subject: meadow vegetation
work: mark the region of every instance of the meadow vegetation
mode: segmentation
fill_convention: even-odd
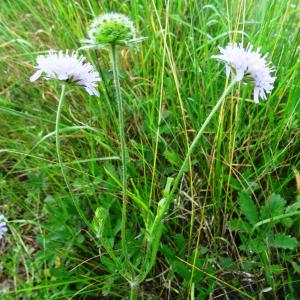
[[[126,0],[122,1],[110,0],[1,0],[0,8],[0,212],[6,219],[8,230],[0,241],[0,299],[135,299],[283,299],[296,300],[300,298],[300,263],[299,259],[300,215],[300,129],[300,47],[300,2],[296,0]],[[118,52],[120,82],[123,105],[125,141],[127,149],[127,211],[126,232],[121,234],[124,217],[120,127],[114,81],[109,51],[102,49],[79,50],[100,73],[99,97],[90,96],[80,87],[67,85],[59,126],[61,165],[57,156],[56,133],[56,116],[61,90],[60,82],[41,80],[32,83],[28,80],[33,73],[37,55],[44,54],[49,50],[75,50],[81,47],[89,25],[95,17],[106,12],[118,12],[127,15],[134,22],[138,37],[145,37],[136,48],[121,47]],[[211,57],[219,53],[218,46],[225,47],[229,42],[251,44],[266,54],[276,69],[274,89],[266,101],[254,102],[252,84],[238,83],[229,93],[206,127],[176,187],[171,190],[193,140],[230,81],[226,78],[224,64]],[[132,286],[132,273],[138,278],[138,286]],[[171,192],[172,200],[168,208],[163,207]],[[161,216],[160,222],[154,226],[155,216]],[[66,186],[62,166],[68,182]]]

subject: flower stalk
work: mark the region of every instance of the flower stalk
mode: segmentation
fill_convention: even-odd
[[[118,108],[119,133],[120,142],[121,146],[121,157],[122,167],[121,176],[122,176],[121,180],[122,184],[122,214],[121,235],[121,239],[122,249],[125,259],[126,264],[131,270],[131,264],[129,258],[127,246],[126,230],[127,216],[127,152],[125,136],[124,125],[124,110],[119,79],[118,63],[117,54],[117,49],[116,44],[111,44],[110,55],[111,53],[111,61],[113,73],[114,84],[116,97]]]
[[[138,299],[138,284],[139,286],[138,282],[130,282],[130,300],[134,300]]]
[[[60,146],[59,128],[60,122],[60,118],[64,100],[65,96],[65,92],[66,88],[65,84],[62,84],[61,91],[61,92],[58,105],[56,115],[55,130],[56,146],[56,150],[58,161],[61,171],[64,180],[72,200],[79,214],[83,220],[86,224],[87,225],[89,225],[89,223],[78,205],[74,196],[73,195],[71,187],[68,181],[67,176],[65,172],[61,155]]]
[[[137,38],[134,23],[125,15],[118,13],[105,13],[94,19],[90,26],[87,39],[81,41],[86,45],[80,48],[83,49],[90,49],[94,48],[99,49],[105,48],[109,50],[110,54],[115,93],[118,109],[118,133],[120,142],[121,162],[122,205],[121,237],[122,257],[121,261],[124,267],[122,271],[122,276],[127,280],[130,285],[131,293],[130,299],[137,299],[138,291],[138,282],[136,279],[136,267],[131,263],[128,251],[128,246],[126,233],[127,215],[127,183],[128,179],[127,174],[128,154],[126,144],[124,125],[124,109],[119,79],[118,58],[118,48],[131,47],[142,41],[142,38]]]
[[[173,200],[174,195],[177,190],[179,183],[185,170],[188,165],[189,159],[193,153],[205,129],[211,120],[212,118],[236,83],[238,81],[233,80],[227,87],[212,110],[199,130],[196,136],[191,144],[183,162],[179,171],[174,181],[171,191],[165,195],[165,198],[161,200],[158,209],[157,214],[153,223],[149,231],[150,239],[147,240],[147,245],[145,258],[143,267],[138,278],[140,283],[143,281],[151,270],[156,260],[157,254],[158,249],[163,227],[164,217],[170,205]]]

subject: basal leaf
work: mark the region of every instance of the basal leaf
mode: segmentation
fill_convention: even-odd
[[[245,216],[249,223],[253,225],[257,223],[258,221],[258,212],[254,203],[250,195],[245,191],[241,191],[243,192],[240,192],[238,197],[238,201],[241,211]]]
[[[267,248],[264,242],[261,238],[257,237],[259,238],[254,239],[250,239],[245,243],[243,243],[240,247],[239,246],[240,250],[251,251],[255,253],[260,253],[264,252]]]
[[[232,231],[240,232],[251,233],[252,227],[249,223],[240,219],[232,219],[230,222],[230,227]]]
[[[270,197],[270,207],[272,215],[273,216],[275,216],[280,215],[284,213],[285,206],[286,204],[286,200],[283,199],[280,195],[276,194],[272,194]]]
[[[286,249],[290,249],[293,250],[297,245],[297,240],[293,237],[290,236],[283,233],[277,233],[275,234],[270,236],[269,239],[269,245],[276,248]]]
[[[286,201],[279,195],[277,194],[272,194],[270,197],[269,201],[261,210],[261,214],[262,218],[269,218],[277,216],[283,214],[285,210]]]

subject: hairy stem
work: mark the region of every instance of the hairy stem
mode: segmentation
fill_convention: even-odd
[[[61,112],[64,100],[65,92],[65,85],[63,84],[62,86],[61,93],[60,97],[56,114],[55,132],[56,144],[56,150],[58,161],[64,181],[74,205],[80,216],[86,224],[87,225],[89,226],[89,223],[78,205],[76,200],[73,194],[71,187],[69,183],[64,169],[63,162],[61,157],[60,144],[59,129]]]
[[[148,242],[145,259],[145,263],[141,271],[139,279],[141,283],[150,271],[152,267],[155,262],[159,244],[160,238],[162,233],[163,221],[164,216],[168,209],[173,199],[174,194],[177,190],[180,180],[188,165],[189,160],[195,149],[206,127],[235,84],[237,82],[233,80],[224,91],[220,98],[199,130],[196,136],[191,144],[183,162],[179,171],[174,181],[173,187],[170,192],[166,197],[164,205],[161,207],[159,212],[155,218],[154,222],[151,229],[150,236],[150,240]],[[150,257],[150,263],[148,261]]]
[[[121,147],[122,174],[122,216],[121,233],[121,237],[122,249],[127,267],[132,270],[131,264],[129,258],[127,246],[126,232],[127,210],[127,153],[125,137],[124,126],[124,111],[120,85],[119,78],[118,68],[117,53],[116,45],[112,43],[111,50],[111,61],[113,72],[114,83],[116,98],[118,106],[119,135]]]
[[[235,85],[236,81],[233,80],[224,91],[222,95],[208,116],[198,132],[191,145],[189,148],[188,152],[180,169],[175,179],[172,189],[170,193],[170,197],[172,197],[177,189],[180,180],[187,166],[189,159],[194,151],[195,148],[206,127],[226,97],[231,90],[234,85]],[[172,199],[168,201],[171,203]]]
[[[138,283],[131,283],[130,288],[130,300],[134,300],[138,299]]]

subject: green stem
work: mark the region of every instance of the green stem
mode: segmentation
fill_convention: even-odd
[[[179,184],[180,180],[188,165],[189,160],[195,149],[206,127],[224,100],[237,81],[233,80],[224,91],[220,98],[201,127],[189,148],[189,149],[179,171],[174,181],[173,187],[170,192],[167,196],[165,200],[165,204],[161,207],[159,212],[155,218],[154,222],[152,226],[150,234],[150,238],[147,242],[147,248],[145,258],[145,263],[141,271],[140,278],[140,282],[142,282],[151,269],[156,259],[158,249],[158,245],[161,237],[163,224],[163,220],[164,216],[168,209],[173,199],[173,196],[176,191]],[[149,264],[148,262],[149,257],[151,261]]]
[[[64,181],[67,187],[68,191],[76,209],[81,217],[85,223],[89,226],[89,223],[78,205],[73,195],[72,190],[69,183],[63,166],[63,162],[61,156],[60,146],[59,131],[60,120],[61,112],[65,94],[65,85],[63,84],[62,86],[61,93],[58,105],[56,116],[55,130],[56,144],[56,149],[58,161]]]
[[[121,235],[121,239],[122,249],[125,259],[127,265],[131,270],[131,264],[129,258],[127,246],[126,232],[127,210],[127,153],[125,137],[124,126],[124,111],[120,85],[119,78],[117,56],[117,52],[116,45],[112,43],[111,48],[111,61],[113,72],[114,84],[116,96],[118,107],[119,135],[121,146],[122,175],[122,214]]]
[[[300,211],[297,210],[292,212],[280,215],[270,218],[265,219],[259,222],[254,225],[253,225],[251,233],[252,235],[256,229],[265,224],[278,221],[279,220],[287,218],[295,215],[300,214]]]
[[[138,284],[131,284],[130,289],[131,287],[130,294],[130,300],[134,300],[138,299]]]
[[[189,148],[188,152],[180,169],[175,179],[172,189],[170,193],[170,194],[171,199],[177,189],[180,180],[188,164],[190,156],[191,156],[194,151],[195,148],[206,127],[214,115],[216,111],[217,111],[236,82],[237,81],[233,80],[224,91],[222,95],[205,121],[198,132],[191,145]],[[172,199],[168,201],[171,203]]]

